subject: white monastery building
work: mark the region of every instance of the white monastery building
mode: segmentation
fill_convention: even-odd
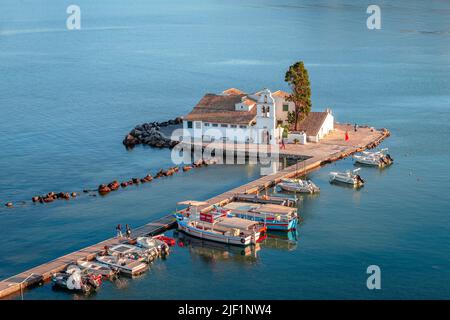
[[[295,110],[294,103],[285,99],[290,95],[283,91],[279,90],[272,93],[269,88],[250,94],[231,87],[220,94],[206,94],[183,120],[183,141],[195,140],[207,142],[218,141],[242,143],[273,144],[281,143],[284,128],[280,126],[287,124],[288,113]],[[303,132],[296,132],[289,135],[286,142],[292,142],[295,138],[300,144],[307,141],[317,142],[334,128],[334,119],[330,110],[323,112],[312,112],[299,126]]]

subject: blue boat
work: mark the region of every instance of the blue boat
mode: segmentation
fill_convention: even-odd
[[[262,222],[266,225],[268,230],[288,231],[296,229],[298,222],[297,208],[289,207],[271,204],[257,204],[242,202],[231,202],[222,208],[226,210],[229,210],[230,214],[236,217],[257,222]]]

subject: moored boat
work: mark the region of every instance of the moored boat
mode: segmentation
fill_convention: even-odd
[[[224,206],[224,209],[229,210],[231,215],[240,218],[248,220],[260,222],[266,225],[268,230],[273,230],[288,231],[296,228],[298,221],[297,209],[280,205],[268,204],[250,204],[243,202],[232,202]]]
[[[263,223],[234,217],[229,217],[226,213],[213,210],[208,212],[203,212],[197,208],[192,208],[192,202],[190,202],[190,209],[187,214],[186,211],[178,211],[175,215],[178,225],[178,230],[195,237],[212,241],[220,242],[233,245],[246,246],[252,244],[256,244],[262,233],[266,231],[266,227]]]
[[[102,276],[88,273],[89,274],[83,274],[79,268],[75,266],[69,266],[66,271],[56,273],[52,275],[52,282],[55,287],[60,288],[65,290],[82,292],[86,294],[94,291],[101,286],[101,280]]]
[[[136,240],[137,244],[141,247],[148,249],[155,250],[160,254],[167,255],[169,252],[169,245],[163,241],[159,239],[157,239],[153,237],[138,237]]]
[[[119,244],[108,249],[108,253],[111,255],[114,255],[140,261],[151,262],[158,254],[157,250],[141,248],[133,245],[123,244]]]
[[[371,152],[365,151],[360,154],[361,155],[356,155],[354,156],[355,162],[355,164],[360,164],[370,166],[375,166],[381,168],[382,168],[389,165],[393,163],[393,160],[390,155],[386,153],[388,149],[384,148],[379,151],[375,152]]]
[[[352,171],[348,170],[345,172],[330,172],[329,176],[330,182],[338,182],[351,185],[354,186],[362,186],[365,182],[360,176],[358,173],[360,170],[359,168]]]
[[[165,234],[161,234],[153,237],[155,238],[153,239],[159,240],[164,242],[169,246],[174,246],[175,244],[175,239],[172,238],[164,235]]]
[[[105,256],[97,256],[96,259],[99,263],[103,264],[112,268],[117,268],[121,273],[132,276],[140,274],[146,271],[149,266],[143,262],[136,260],[132,260],[127,258],[115,256],[107,255]]]
[[[303,193],[307,193],[311,194],[316,193],[320,191],[320,188],[314,184],[311,180],[293,179],[289,179],[285,178],[281,180],[281,181],[278,185],[281,189],[287,191],[292,192]]]
[[[296,198],[275,196],[271,195],[267,195],[245,194],[236,194],[233,199],[234,201],[247,202],[265,204],[274,204],[291,207],[296,206],[298,199]]]
[[[77,263],[78,267],[83,271],[94,274],[103,276],[104,277],[108,278],[112,278],[116,276],[118,272],[117,268],[112,268],[94,261],[78,260]]]

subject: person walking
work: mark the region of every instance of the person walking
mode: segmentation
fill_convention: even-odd
[[[118,224],[116,227],[117,234],[117,238],[119,238],[123,237],[121,224]]]
[[[128,239],[131,238],[131,229],[129,225],[127,223],[126,226],[126,236]]]
[[[281,138],[281,148],[279,149],[286,149],[285,143],[284,142],[284,138]]]

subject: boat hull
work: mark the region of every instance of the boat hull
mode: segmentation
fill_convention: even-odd
[[[243,246],[247,246],[252,244],[251,236],[245,237],[224,236],[189,226],[189,224],[182,220],[178,222],[178,230],[187,234],[194,237],[211,241],[219,242],[232,245]],[[255,233],[255,243],[259,238],[260,233]]]
[[[261,218],[260,219],[256,218],[251,214],[249,215],[236,213],[235,216],[242,219],[250,220],[254,221],[263,222],[266,226],[268,230],[288,231],[296,229],[298,221],[297,217],[291,219],[291,220],[287,221],[265,220]]]
[[[311,194],[314,192],[308,188],[299,187],[295,186],[291,186],[286,184],[279,183],[281,184],[278,185],[282,190],[290,192],[303,193]]]

